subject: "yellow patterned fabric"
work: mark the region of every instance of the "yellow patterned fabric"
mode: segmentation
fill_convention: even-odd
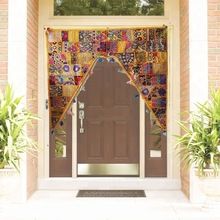
[[[137,90],[154,116],[159,126],[164,130],[166,129],[167,84],[167,33],[166,28],[135,28],[131,29],[115,29],[93,30],[57,30],[47,29],[48,53],[48,73],[50,105],[50,124],[52,129],[56,127],[61,121],[70,107],[72,102],[79,92],[81,87],[91,74],[94,67],[97,62],[102,62],[104,58],[111,62],[118,62],[128,77],[131,84],[135,86]]]

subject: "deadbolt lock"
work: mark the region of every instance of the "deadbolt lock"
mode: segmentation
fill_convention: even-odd
[[[85,108],[85,104],[82,102],[78,102],[79,104],[79,109],[84,109]]]

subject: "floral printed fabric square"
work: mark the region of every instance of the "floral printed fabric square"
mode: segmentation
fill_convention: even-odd
[[[77,94],[85,80],[92,74],[96,62],[103,62],[104,57],[110,62],[118,62],[129,78],[129,82],[136,88],[145,102],[148,108],[153,114],[159,126],[166,131],[167,86],[167,27],[162,28],[151,28],[111,29],[87,30],[57,30],[47,29],[48,51],[48,76],[50,104],[51,128],[55,128],[62,119],[67,111],[71,103]]]

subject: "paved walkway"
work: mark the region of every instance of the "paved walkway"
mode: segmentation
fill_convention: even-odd
[[[80,220],[220,220],[220,209],[212,208],[207,208],[197,205],[190,204],[183,194],[179,191],[146,191],[147,198],[75,198],[77,191],[37,191],[28,201],[26,204],[12,204],[0,203],[0,220]]]

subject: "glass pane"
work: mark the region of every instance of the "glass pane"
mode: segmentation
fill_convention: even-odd
[[[161,146],[161,136],[163,131],[161,129],[156,123],[157,122],[153,121],[151,126],[151,130],[150,134],[151,136],[151,149],[156,150],[160,150]]]
[[[153,158],[161,158],[162,156],[163,147],[164,143],[164,135],[165,135],[163,131],[157,124],[155,118],[154,120],[154,116],[152,117],[151,115],[150,120],[150,129],[148,135],[149,135],[148,139],[149,143],[150,157]]]
[[[129,16],[135,15],[160,16],[164,15],[164,0],[54,0],[54,16],[74,16],[98,15],[102,16],[111,15],[131,15]]]
[[[55,157],[66,157],[66,146],[65,142],[66,136],[56,136],[55,143]]]
[[[54,131],[55,132],[54,136],[55,134],[55,157],[57,158],[61,158],[66,157],[66,133],[65,122],[65,118],[62,125],[63,126],[61,126]]]
[[[164,135],[166,136],[165,132],[163,131],[156,121],[155,117],[151,112],[150,114],[148,109],[147,111],[146,111],[148,115],[146,116],[146,120],[150,120],[146,122],[151,124],[148,131],[147,132],[149,136],[149,148],[156,151],[161,149],[163,143],[162,143]]]

